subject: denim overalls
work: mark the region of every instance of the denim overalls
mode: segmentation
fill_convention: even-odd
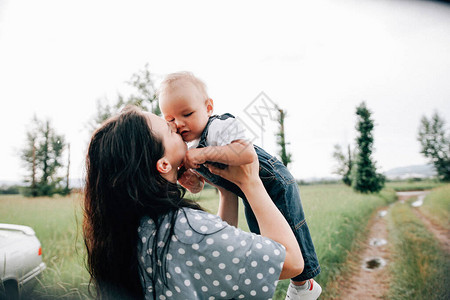
[[[284,216],[292,229],[299,244],[304,260],[304,272],[292,279],[296,281],[303,281],[314,277],[320,273],[320,268],[308,227],[305,218],[301,202],[297,183],[286,167],[275,157],[269,154],[258,146],[254,145],[255,150],[258,156],[260,168],[259,175],[267,192],[277,207]],[[246,218],[250,231],[259,234],[260,232],[256,218],[243,192],[233,183],[225,179],[211,173],[204,165],[195,170],[215,185],[222,187],[234,193],[243,199]],[[198,148],[207,147],[207,136],[209,126],[213,120],[218,119],[224,120],[228,118],[235,118],[230,114],[225,114],[220,116],[215,115],[210,117],[206,126],[201,136]]]

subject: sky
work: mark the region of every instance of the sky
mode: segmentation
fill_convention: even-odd
[[[375,121],[373,158],[380,171],[428,162],[421,154],[417,134],[421,118],[437,112],[450,123],[450,5],[432,1],[380,0],[246,1],[122,1],[0,0],[0,180],[21,181],[25,173],[18,154],[25,144],[26,134],[34,115],[41,119],[49,118],[58,133],[63,134],[71,146],[71,177],[80,178],[84,176],[84,158],[90,134],[86,124],[95,116],[97,99],[107,99],[111,104],[116,101],[118,92],[125,95],[131,91],[126,82],[147,64],[157,84],[165,74],[183,70],[190,71],[207,83],[209,95],[214,101],[216,113],[232,113],[241,119],[254,133],[255,142],[273,154],[277,152],[275,136],[277,125],[273,119],[252,119],[250,111],[261,104],[261,95],[287,111],[286,136],[293,161],[289,168],[296,178],[331,177],[335,164],[332,155],[334,144],[355,146],[356,107],[364,100]]]

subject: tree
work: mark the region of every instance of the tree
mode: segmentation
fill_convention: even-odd
[[[358,118],[356,128],[358,133],[356,138],[357,150],[356,161],[352,173],[352,185],[354,190],[363,193],[374,193],[378,192],[383,188],[385,181],[384,175],[377,173],[375,165],[371,158],[374,139],[372,133],[374,126],[374,122],[371,117],[371,113],[366,106],[365,102],[363,102],[356,108],[356,114]]]
[[[450,132],[446,132],[445,121],[436,111],[429,120],[426,116],[422,117],[418,135],[418,140],[421,145],[421,153],[430,160],[433,164],[440,179],[444,181],[450,181]]]
[[[288,153],[286,149],[285,130],[284,121],[286,116],[286,112],[284,110],[277,107],[279,113],[278,115],[279,131],[277,134],[277,143],[280,147],[279,155],[283,164],[287,167],[290,162],[292,161],[291,158],[292,157],[291,153]]]
[[[147,62],[144,69],[140,70],[132,75],[130,80],[126,82],[129,85],[135,89],[126,99],[122,94],[118,94],[115,104],[111,106],[106,98],[97,100],[97,112],[94,118],[88,125],[90,131],[94,130],[108,118],[122,110],[126,105],[135,105],[146,111],[150,111],[157,115],[162,115],[159,108],[157,95],[153,79],[149,70],[149,66]]]
[[[39,196],[50,196],[61,191],[60,183],[62,178],[57,176],[59,168],[63,166],[62,161],[62,156],[65,146],[64,136],[58,135],[52,127],[49,119],[43,122],[34,117],[32,121],[31,129],[27,133],[27,141],[26,145],[21,152],[21,157],[28,172],[25,177],[25,182],[31,183],[25,191],[26,195],[34,197]]]
[[[350,145],[348,145],[348,148],[347,155],[344,154],[342,148],[338,143],[334,147],[333,157],[337,162],[337,166],[333,173],[342,176],[343,183],[347,185],[347,186],[351,186],[352,182],[351,176],[353,161],[353,159]]]

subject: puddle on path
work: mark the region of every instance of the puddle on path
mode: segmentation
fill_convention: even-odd
[[[372,257],[374,258],[369,258],[365,260],[363,265],[363,269],[370,271],[374,271],[374,270],[383,268],[386,264],[386,261],[380,257]]]
[[[387,214],[387,210],[380,210],[378,214],[380,218],[381,217],[385,217]]]
[[[372,238],[369,243],[370,243],[371,246],[382,246],[387,244],[387,241],[385,239],[377,238]]]

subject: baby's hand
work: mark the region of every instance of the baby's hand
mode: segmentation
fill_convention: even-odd
[[[184,187],[194,194],[199,192],[203,189],[204,185],[204,179],[193,171],[191,169],[187,169],[178,179],[178,182]]]
[[[205,164],[205,160],[203,156],[203,148],[199,148],[201,149],[192,149],[187,151],[186,154],[184,161],[184,165],[186,169],[194,169],[199,168],[204,162]]]

